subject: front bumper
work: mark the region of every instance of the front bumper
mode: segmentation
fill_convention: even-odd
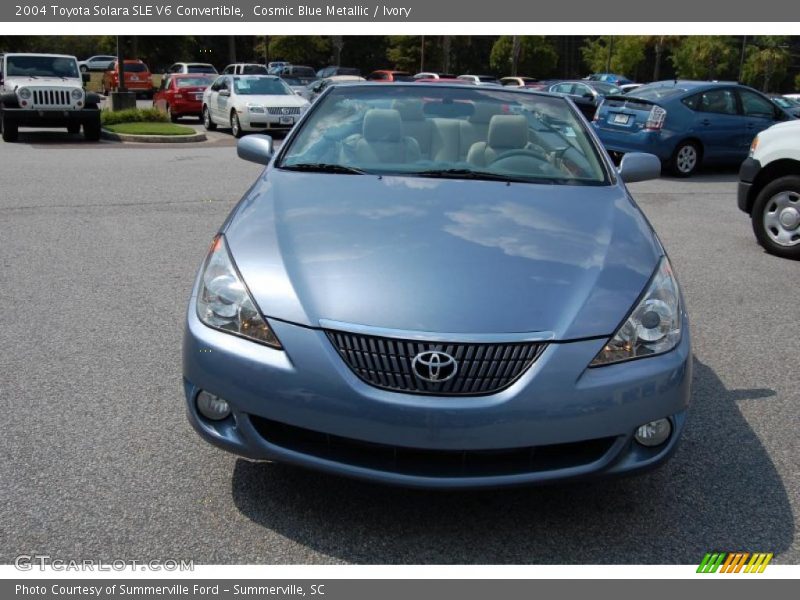
[[[266,113],[252,113],[248,111],[240,113],[240,122],[243,130],[250,131],[260,131],[267,130],[286,131],[290,130],[302,115],[288,115],[292,118],[292,123],[281,123],[281,115],[273,115]]]
[[[674,450],[683,427],[690,397],[691,353],[688,325],[678,347],[665,355],[594,369],[585,368],[606,341],[602,339],[550,344],[531,367],[511,387],[488,397],[435,397],[385,391],[366,384],[350,371],[323,331],[272,320],[270,324],[286,350],[275,350],[205,326],[197,318],[193,298],[188,312],[183,351],[184,388],[189,420],[201,436],[219,447],[250,458],[279,461],[341,475],[406,486],[449,489],[532,484],[641,471],[663,462]],[[640,424],[666,417],[672,421],[673,435],[658,448],[644,448],[633,441],[633,433]],[[206,390],[230,402],[233,415],[223,421],[211,422],[198,414],[195,402],[199,390]],[[481,469],[466,471],[457,464],[460,457],[477,455],[484,461]],[[502,462],[506,456],[516,459],[523,448],[537,459],[518,468]],[[415,454],[433,462],[399,465],[398,460]],[[555,459],[541,462],[541,456]]]
[[[737,193],[737,202],[739,209],[749,214],[752,208],[753,200],[752,196],[753,184],[761,169],[761,165],[759,161],[749,157],[743,161],[739,171],[739,179]]]
[[[81,124],[100,122],[100,110],[95,108],[84,108],[79,110],[63,109],[42,109],[4,108],[2,112],[4,119],[19,126],[42,127],[62,127],[73,122]]]

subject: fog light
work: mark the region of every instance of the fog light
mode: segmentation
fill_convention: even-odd
[[[231,412],[228,402],[204,390],[199,392],[196,402],[197,408],[201,415],[210,420],[218,421],[227,418]]]
[[[670,421],[667,419],[660,419],[645,424],[637,428],[634,436],[636,441],[643,446],[650,447],[658,446],[664,443],[670,436],[672,428]]]

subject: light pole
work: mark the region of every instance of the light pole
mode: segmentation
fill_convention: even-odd
[[[117,89],[110,92],[110,105],[112,111],[116,111],[128,109],[136,107],[136,98],[135,93],[127,91],[125,84],[124,49],[124,44],[118,35],[116,41],[117,66],[118,80]]]
[[[740,62],[740,66],[738,80],[740,84],[743,80],[743,70],[746,52],[747,36],[743,35],[742,48]]]

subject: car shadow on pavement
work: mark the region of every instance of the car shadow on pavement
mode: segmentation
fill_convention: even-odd
[[[236,460],[232,481],[232,497],[241,513],[256,523],[317,552],[351,563],[412,564],[436,563],[517,564],[698,564],[707,550],[775,552],[776,558],[791,545],[795,526],[787,492],[763,445],[740,413],[739,403],[763,402],[766,411],[775,392],[768,389],[728,390],[713,370],[694,357],[693,401],[684,437],[674,457],[661,468],[641,476],[546,487],[470,492],[430,492],[387,487],[320,474],[277,464]]]

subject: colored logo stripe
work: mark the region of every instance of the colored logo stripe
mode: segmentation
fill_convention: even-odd
[[[746,552],[736,552],[732,553],[706,553],[696,571],[698,573],[733,573],[763,573],[767,566],[774,556],[773,553],[755,553],[751,554]]]

